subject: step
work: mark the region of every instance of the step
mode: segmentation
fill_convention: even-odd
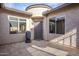
[[[35,45],[32,45],[32,47],[40,50],[51,54],[53,55],[60,56],[65,56],[69,53],[66,51],[65,51],[54,48],[48,46],[46,47],[39,47]]]

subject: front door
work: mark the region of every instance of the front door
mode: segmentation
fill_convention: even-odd
[[[34,22],[34,39],[37,40],[42,40],[43,38],[43,25],[42,21],[38,21]]]

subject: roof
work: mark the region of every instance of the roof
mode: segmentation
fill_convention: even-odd
[[[66,3],[64,4],[63,4],[53,9],[45,11],[43,14],[43,15],[47,15],[55,11],[67,6],[73,3]]]
[[[1,8],[11,11],[18,12],[16,13],[26,14],[28,16],[32,16],[32,14],[25,11],[18,10],[13,8],[5,7],[3,3],[0,3]]]
[[[27,10],[33,8],[42,7],[51,9],[53,8],[48,5],[44,4],[34,4],[29,6],[25,9]]]

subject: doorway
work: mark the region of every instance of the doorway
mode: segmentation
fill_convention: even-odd
[[[35,21],[34,24],[34,39],[37,40],[43,40],[43,22],[41,21]]]

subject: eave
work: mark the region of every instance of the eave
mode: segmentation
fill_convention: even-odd
[[[8,10],[6,11],[11,11],[15,13],[25,14],[27,16],[32,16],[32,14],[25,11],[23,11],[11,8],[7,7],[5,7],[5,6],[2,2],[1,5],[1,9]]]
[[[64,4],[63,4],[55,8],[48,11],[43,12],[43,15],[46,16],[51,13],[62,8],[67,6],[73,3],[66,3]]]

